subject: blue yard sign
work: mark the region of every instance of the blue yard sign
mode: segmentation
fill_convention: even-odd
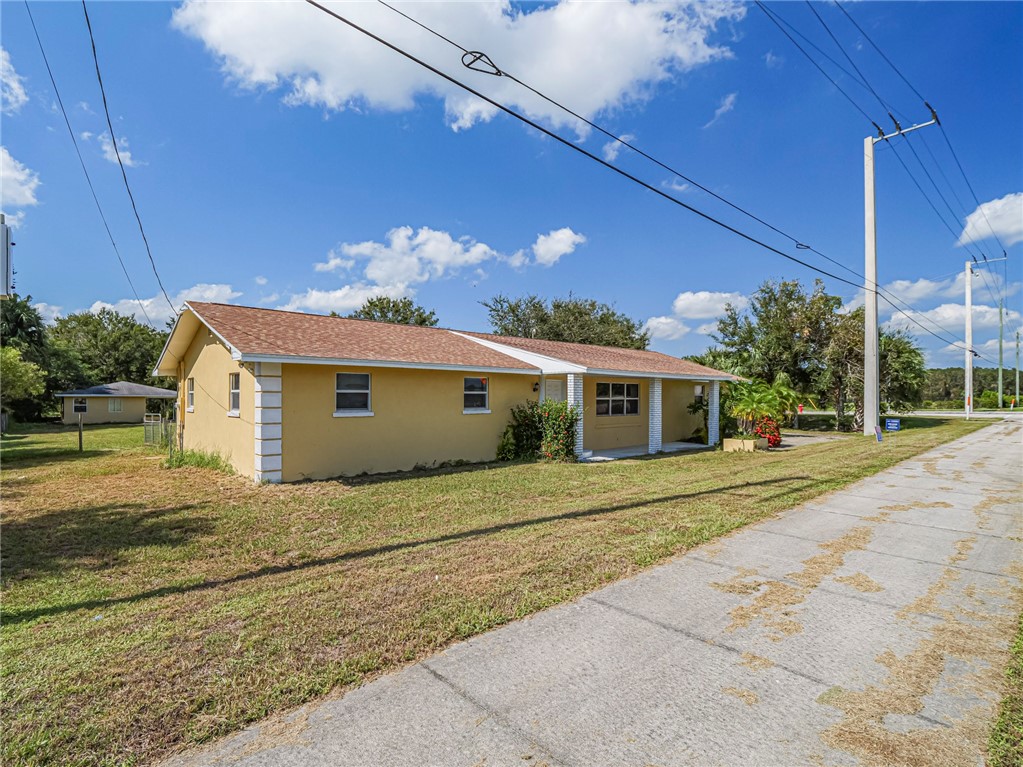
[[[885,418],[885,430],[891,432],[896,432],[901,430],[901,420],[896,418]]]

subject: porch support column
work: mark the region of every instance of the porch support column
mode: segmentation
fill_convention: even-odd
[[[660,452],[662,448],[662,378],[653,378],[649,384],[649,423],[648,454],[654,454]]]
[[[717,445],[719,441],[720,407],[720,381],[712,381],[710,384],[710,391],[708,405],[708,424],[707,428],[708,436],[708,445],[713,446]]]
[[[575,428],[575,437],[574,452],[577,457],[581,456],[583,452],[584,419],[583,406],[583,375],[570,373],[567,376],[567,405],[577,408],[579,415]]]
[[[254,368],[254,429],[255,445],[254,478],[256,482],[280,483],[282,479],[282,372],[280,363],[256,362]]]

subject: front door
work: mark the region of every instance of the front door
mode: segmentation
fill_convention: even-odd
[[[545,379],[545,399],[551,401],[560,402],[565,400],[564,383],[562,380],[554,379]]]

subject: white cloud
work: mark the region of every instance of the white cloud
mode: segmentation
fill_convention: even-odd
[[[689,332],[690,328],[674,317],[666,316],[650,317],[643,326],[643,330],[649,333],[652,339],[665,340],[676,340],[681,338]]]
[[[95,114],[88,102],[84,101],[78,101],[77,107],[82,111],[88,114]]]
[[[91,131],[82,131],[80,134],[80,138],[84,141],[88,141],[92,139],[94,135]]]
[[[957,243],[961,246],[971,241],[980,241],[993,237],[992,231],[1001,239],[1006,247],[1023,241],[1023,192],[1006,195],[1001,198],[983,203],[967,217],[964,229]]]
[[[566,227],[552,231],[546,235],[539,235],[532,247],[536,263],[548,267],[554,265],[562,256],[572,253],[578,245],[586,242],[586,236],[575,232],[570,228]]]
[[[126,167],[134,167],[140,164],[134,159],[129,148],[129,143],[126,137],[122,136],[118,138],[117,147],[117,152],[115,152],[114,144],[109,133],[103,132],[98,138],[104,159],[116,164],[118,160],[117,155],[119,152],[121,161]]]
[[[381,296],[400,298],[414,293],[404,285],[392,286],[368,285],[361,282],[334,290],[322,290],[310,288],[305,293],[293,295],[288,302],[279,308],[296,311],[310,311],[318,313],[328,313],[334,310],[340,314],[348,313],[362,306],[368,299]]]
[[[679,294],[673,302],[672,310],[675,315],[682,318],[693,319],[715,318],[724,314],[726,304],[731,304],[740,312],[748,306],[749,302],[747,297],[737,292],[691,291],[686,291]]]
[[[631,134],[624,134],[620,137],[621,141],[613,139],[607,142],[602,148],[602,154],[605,161],[612,163],[616,160],[624,146],[623,142],[627,142],[631,143],[636,137]]]
[[[28,96],[24,86],[24,78],[17,73],[6,50],[0,47],[0,112],[9,115],[16,114],[28,100]]]
[[[43,321],[47,324],[53,324],[56,319],[62,314],[62,307],[42,302],[31,304],[41,314]]]
[[[41,183],[38,174],[25,166],[12,157],[6,147],[0,146],[0,205],[5,206],[18,207],[33,206],[37,204],[36,191]]]
[[[19,228],[24,223],[25,217],[24,211],[20,211],[12,214],[4,212],[5,222],[10,228],[15,229]]]
[[[266,285],[269,282],[265,276],[259,275],[254,278],[255,284],[262,286]]]
[[[782,67],[785,61],[784,57],[776,54],[769,50],[763,57],[767,68],[774,69]]]
[[[680,193],[687,191],[691,186],[687,183],[680,182],[677,176],[669,180],[663,181],[661,183],[661,187],[675,192]]]
[[[718,324],[716,321],[703,324],[697,327],[696,332],[702,335],[710,335],[716,333],[718,328]]]
[[[722,99],[711,120],[706,123],[702,128],[706,129],[712,126],[723,116],[734,109],[738,94],[736,91],[727,95]]]
[[[315,265],[316,271],[332,271],[351,268],[356,263],[365,262],[364,275],[370,283],[387,286],[405,286],[444,276],[466,266],[474,266],[499,255],[492,247],[466,236],[456,239],[446,232],[423,227],[415,231],[409,225],[391,229],[386,236],[386,242],[368,241],[357,243],[344,243],[330,253],[327,262]]]
[[[144,312],[135,298],[125,298],[112,302],[97,301],[92,304],[88,311],[95,313],[104,308],[111,309],[119,313],[134,316],[139,322],[144,322],[147,314],[157,328],[162,329],[163,324],[173,317],[173,313],[162,294],[140,300],[146,311]],[[230,303],[236,298],[240,297],[242,293],[233,289],[230,284],[219,284],[201,283],[183,290],[170,298],[175,309],[179,310],[187,300],[223,303]]]
[[[935,327],[926,320],[932,321],[952,332],[961,334],[965,327],[966,310],[964,304],[946,303],[924,311],[909,311],[905,314],[895,313],[886,324],[887,327],[908,330],[912,332],[921,332],[919,326],[912,322],[906,314],[917,319],[925,326],[931,328]],[[972,324],[975,331],[980,330],[997,328],[999,323],[998,307],[975,303],[972,308]],[[1021,314],[1012,310],[1004,310],[1004,321],[1007,326],[1020,322]]]
[[[739,3],[711,2],[564,3],[523,7],[506,0],[489,3],[418,3],[407,10],[419,20],[455,40],[487,53],[497,66],[538,87],[586,117],[648,99],[657,84],[674,79],[691,69],[732,55],[729,48],[710,42],[719,23],[743,19],[747,9]],[[173,27],[200,40],[220,62],[225,76],[246,89],[283,91],[286,105],[310,105],[334,111],[368,108],[396,111],[413,109],[419,96],[442,98],[449,126],[458,131],[491,119],[498,112],[489,105],[314,9],[287,3],[228,3],[188,0],[173,12]],[[585,136],[585,125],[509,80],[466,71],[446,44],[377,3],[331,3],[345,16],[404,49],[447,70],[497,100],[556,127],[568,127]]]

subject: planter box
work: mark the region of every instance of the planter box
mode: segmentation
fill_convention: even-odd
[[[768,441],[766,438],[746,439],[727,438],[723,440],[723,450],[726,452],[753,452],[756,450],[768,450]]]

